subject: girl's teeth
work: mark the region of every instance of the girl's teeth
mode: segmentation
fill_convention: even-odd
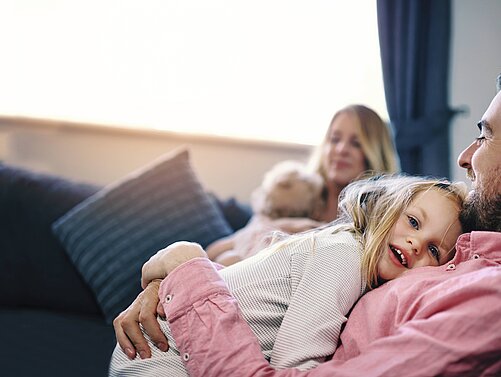
[[[407,266],[407,261],[405,255],[398,249],[394,247],[391,248],[399,255],[399,256],[401,260],[401,264],[405,266]]]

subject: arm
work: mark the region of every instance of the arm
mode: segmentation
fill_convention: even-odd
[[[143,273],[142,284],[143,290],[129,307],[117,316],[113,322],[115,333],[119,346],[129,359],[134,359],[137,353],[143,359],[151,357],[151,351],[147,341],[144,336],[139,325],[141,324],[151,339],[160,350],[165,351],[169,349],[168,341],[161,329],[156,315],[165,316],[162,305],[159,305],[158,290],[161,279],[174,268],[192,258],[206,256],[204,251],[197,243],[177,242],[158,252],[143,266]],[[143,278],[148,274],[152,276],[148,281]],[[224,267],[216,264],[215,268],[220,269]],[[166,253],[169,257],[165,258]]]
[[[196,258],[179,267],[161,284],[160,297],[164,299],[170,294],[172,299],[167,302],[162,301],[181,355],[187,354],[185,364],[192,377],[230,375],[262,377],[281,376],[315,376],[319,377],[368,375],[375,376],[402,375],[411,376],[434,375],[468,375],[468,369],[482,366],[478,362],[490,365],[492,373],[501,369],[500,355],[501,333],[495,330],[501,327],[501,304],[499,300],[499,271],[493,271],[497,276],[484,284],[486,291],[480,298],[471,297],[473,302],[451,301],[450,306],[442,310],[448,314],[445,322],[441,311],[423,319],[409,320],[398,327],[391,335],[374,340],[357,356],[345,361],[331,360],[312,370],[303,372],[293,369],[275,370],[264,360],[257,341],[247,324],[240,315],[237,304],[212,266],[205,259]],[[482,317],[486,322],[479,320],[479,307],[482,307]],[[445,326],[451,331],[436,331]],[[481,306],[482,302],[490,302],[489,307]]]
[[[303,370],[312,368],[325,361],[327,357],[333,355],[337,346],[341,327],[345,321],[349,311],[363,292],[365,284],[361,275],[361,254],[360,245],[349,232],[341,232],[336,234],[318,235],[314,239],[307,239],[297,246],[312,250],[307,253],[298,253],[294,255],[294,259],[303,258],[307,261],[301,271],[297,271],[297,266],[304,263],[293,263],[296,267],[292,269],[292,285],[293,293],[288,307],[276,337],[269,365],[277,369],[295,367]]]
[[[317,221],[310,218],[302,218],[286,217],[271,220],[271,226],[275,229],[291,234],[297,233],[313,229],[321,226],[326,225],[326,223]]]
[[[233,241],[234,234],[215,241],[206,247],[206,251],[209,258],[214,261],[222,254],[227,251],[234,249],[234,239]]]
[[[280,288],[279,292],[286,291],[283,296],[274,291],[269,292],[264,288],[249,296],[237,295],[243,301],[244,313],[253,330],[260,338],[260,343],[274,368],[297,367],[303,369],[308,369],[316,366],[334,353],[342,324],[346,321],[346,315],[363,291],[363,284],[360,269],[361,250],[359,242],[348,232],[340,232],[333,235],[331,228],[328,231],[294,241],[276,251],[272,251],[269,258],[264,256],[261,264],[255,260],[252,265],[256,270],[252,273],[252,268],[244,269],[238,276],[245,280],[248,273],[254,278],[259,276],[255,283],[261,284],[263,280],[275,283]],[[248,307],[249,300],[261,305],[264,310],[260,316],[257,307]],[[266,320],[276,322],[264,334],[258,330],[266,327]],[[263,346],[263,339],[268,339],[268,334],[273,334],[268,345]],[[279,317],[265,317],[276,311],[282,313]]]

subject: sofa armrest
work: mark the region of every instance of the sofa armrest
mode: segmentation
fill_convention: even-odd
[[[84,184],[45,174],[31,172],[20,168],[0,164],[0,302],[2,307],[34,307],[86,314],[102,314],[91,291],[80,276],[61,245],[52,232],[51,224],[75,205],[97,191],[99,188],[88,184]]]

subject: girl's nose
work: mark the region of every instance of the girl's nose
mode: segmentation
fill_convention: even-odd
[[[418,237],[414,237],[416,236],[412,237],[408,237],[407,241],[411,246],[412,252],[418,255],[421,253],[422,249],[422,244],[423,244],[422,240]]]

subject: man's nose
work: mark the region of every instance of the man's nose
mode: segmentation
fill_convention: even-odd
[[[466,149],[461,152],[458,158],[458,165],[463,168],[467,169],[471,168],[471,158],[473,154],[476,150],[477,146],[476,142],[471,143]]]

